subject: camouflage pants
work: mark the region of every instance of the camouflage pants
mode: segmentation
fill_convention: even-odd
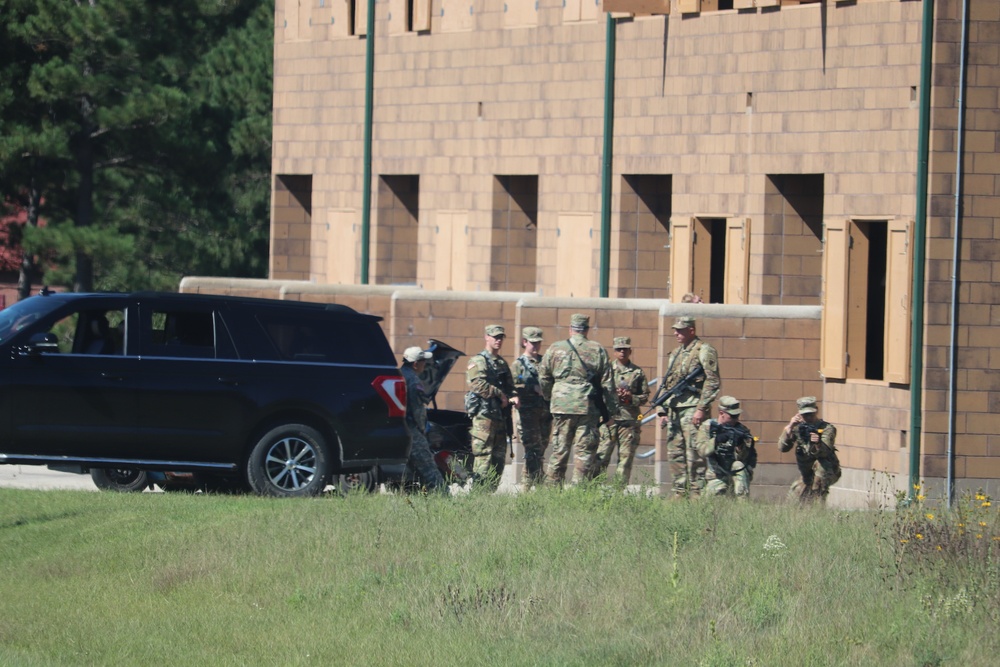
[[[436,489],[444,486],[444,479],[434,460],[429,441],[423,432],[407,424],[407,431],[410,436],[411,446],[407,464],[417,475],[422,485],[429,489]]]
[[[730,495],[744,499],[749,498],[749,489],[753,476],[753,469],[746,466],[740,461],[732,463],[731,476],[719,475],[708,465],[706,472],[706,484],[704,494],[708,496]]]
[[[575,472],[578,480],[592,479],[596,473],[596,454],[598,443],[598,415],[553,414],[551,443],[552,451],[549,463],[548,480],[561,485],[564,481],[572,448],[576,444],[576,461]]]
[[[600,442],[598,450],[598,473],[606,472],[610,463],[611,456],[617,446],[618,452],[618,462],[615,477],[628,484],[630,480],[631,472],[636,452],[640,444],[641,429],[638,421],[613,421],[600,427]]]
[[[473,476],[477,483],[494,490],[498,488],[505,467],[507,452],[507,437],[505,424],[503,419],[493,419],[480,415],[473,418],[470,432],[472,453],[474,457]]]
[[[544,407],[528,408],[518,411],[519,421],[518,427],[519,439],[524,449],[524,457],[525,465],[523,482],[528,485],[541,483],[544,479],[544,455],[551,431],[552,423],[551,413]]]
[[[834,453],[831,457],[817,458],[797,455],[796,460],[802,478],[793,483],[788,494],[789,500],[795,500],[804,503],[816,500],[824,504],[830,487],[840,479],[842,475],[838,457]]]
[[[673,493],[676,497],[699,496],[706,483],[706,463],[695,447],[695,440],[697,429],[691,421],[696,410],[695,406],[671,410],[668,414],[670,418],[667,424],[666,444],[668,465],[671,473]]]

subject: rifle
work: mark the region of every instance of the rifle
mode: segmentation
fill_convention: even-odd
[[[798,447],[797,452],[804,456],[815,457],[818,455],[820,447],[822,443],[822,434],[828,425],[825,421],[819,420],[812,423],[805,422],[798,424],[799,435],[800,439],[805,443],[805,448]],[[820,436],[820,441],[812,444],[810,436],[814,433]]]
[[[640,424],[644,425],[653,420],[656,416],[656,408],[661,406],[668,400],[680,394],[693,388],[694,381],[705,376],[701,366],[698,366],[687,375],[666,391],[659,392],[650,405],[650,409],[644,414],[639,416]]]

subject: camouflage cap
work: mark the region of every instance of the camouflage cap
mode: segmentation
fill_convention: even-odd
[[[814,413],[818,412],[816,397],[808,396],[797,399],[796,403],[798,407],[798,413],[803,414]]]
[[[570,319],[570,327],[577,329],[588,329],[590,320],[589,316],[577,313],[572,315]]]
[[[531,342],[541,342],[543,339],[543,331],[539,328],[530,326],[522,328],[522,338]]]
[[[403,354],[403,359],[408,362],[413,363],[423,359],[425,360],[433,358],[433,354],[429,351],[425,351],[421,348],[417,346],[413,346],[406,349]]]
[[[621,349],[623,348],[632,349],[631,341],[630,337],[615,337],[613,340],[613,349]]]
[[[739,401],[735,397],[729,396],[724,396],[719,398],[719,407],[721,411],[733,416],[738,416],[743,412]]]
[[[681,329],[691,328],[695,327],[695,318],[687,316],[677,318],[672,327],[674,330]]]
[[[485,327],[485,334],[492,337],[495,337],[503,335],[505,336],[505,330],[503,326],[498,324],[490,324]]]

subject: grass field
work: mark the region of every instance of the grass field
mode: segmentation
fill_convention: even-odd
[[[966,513],[934,514],[919,505],[904,511],[843,512],[752,503],[672,501],[619,494],[598,486],[560,490],[545,489],[515,496],[474,494],[454,498],[384,495],[288,500],[185,494],[123,494],[0,489],[0,665],[858,665],[996,665],[1000,644],[996,630],[999,578],[995,562],[996,509],[969,498]],[[976,522],[971,535],[957,525]]]

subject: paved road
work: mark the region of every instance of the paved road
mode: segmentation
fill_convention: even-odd
[[[31,489],[71,489],[97,491],[89,475],[81,475],[69,473],[52,471],[43,466],[0,465],[0,487]]]

